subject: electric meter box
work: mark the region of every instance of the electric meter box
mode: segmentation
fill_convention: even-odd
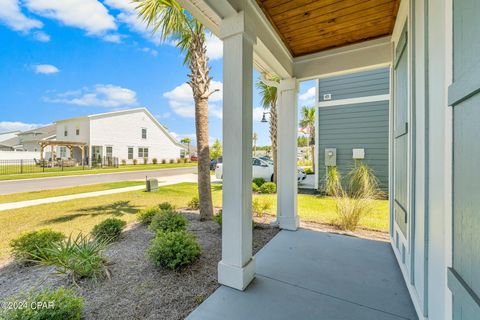
[[[336,148],[325,148],[325,166],[336,166]]]

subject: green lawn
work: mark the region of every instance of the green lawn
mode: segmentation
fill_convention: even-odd
[[[62,176],[82,175],[104,173],[125,172],[143,170],[149,170],[162,169],[186,167],[193,167],[197,165],[196,161],[191,163],[160,164],[149,164],[145,165],[141,164],[135,165],[121,165],[117,168],[108,168],[90,169],[86,168],[83,171],[81,167],[65,167],[63,171],[53,171],[59,168],[45,168],[46,172],[41,172],[17,174],[4,174],[0,175],[0,180],[12,180],[25,179],[38,178]]]
[[[166,201],[170,202],[178,207],[185,207],[198,190],[195,183],[183,183],[175,185],[162,187],[156,192],[149,193],[142,191],[136,191],[105,196],[81,199],[4,211],[0,212],[0,259],[8,256],[9,252],[8,242],[23,232],[45,228],[50,228],[66,233],[89,232],[94,225],[110,217],[116,217],[129,222],[135,220],[135,214],[139,209]],[[335,216],[333,199],[329,198],[307,195],[299,195],[298,201],[300,218],[305,221],[312,221],[330,223]],[[376,210],[370,215],[361,221],[361,226],[386,232],[388,228],[388,202],[379,200],[376,204]],[[214,205],[221,207],[221,185],[212,185]],[[271,214],[275,211],[275,195],[254,195],[272,202]]]
[[[30,200],[67,195],[106,190],[140,185],[144,185],[146,183],[143,181],[120,181],[122,182],[105,183],[72,187],[66,188],[47,190],[36,191],[6,195],[0,195],[0,203],[16,202]]]

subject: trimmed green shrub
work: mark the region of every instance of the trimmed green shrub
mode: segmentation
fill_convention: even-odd
[[[73,290],[61,287],[55,290],[47,289],[40,291],[32,291],[18,295],[7,300],[5,304],[16,303],[17,308],[0,308],[0,319],[19,320],[77,320],[81,319],[81,315],[84,308],[83,298],[79,297]]]
[[[98,241],[80,233],[75,238],[70,235],[68,239],[59,243],[56,243],[49,247],[40,250],[39,263],[48,266],[55,266],[57,274],[58,273],[67,275],[74,283],[77,279],[90,278],[94,280],[105,276],[109,276],[109,272],[107,266],[107,260],[103,257],[103,252],[107,245],[107,241]]]
[[[142,223],[145,224],[150,224],[154,215],[160,212],[162,210],[158,207],[149,207],[139,211],[137,214],[137,220]]]
[[[259,187],[253,182],[252,183],[252,191],[254,192],[258,192],[259,191]]]
[[[167,163],[166,159],[162,159],[161,162],[162,164],[166,164]]]
[[[24,262],[33,261],[37,261],[41,252],[41,249],[51,246],[53,244],[61,242],[66,237],[63,233],[54,231],[49,229],[41,229],[43,230],[34,231],[22,234],[18,238],[14,239],[9,243],[12,249],[12,254],[15,259],[20,260]]]
[[[174,164],[175,163],[175,159],[170,159],[169,162],[170,164]]]
[[[137,165],[138,161],[137,159],[133,159],[132,163],[134,164],[132,165]]]
[[[276,193],[276,184],[272,182],[265,182],[260,188],[260,192],[266,194],[272,194]]]
[[[171,203],[167,202],[162,202],[164,203],[161,203],[157,206],[161,209],[159,210],[174,210],[175,208]]]
[[[199,201],[199,200],[198,196],[194,196],[187,205],[187,208],[191,210],[198,210],[200,206]]]
[[[173,232],[159,232],[152,241],[147,253],[151,261],[157,266],[165,267],[171,269],[178,269],[186,266],[194,262],[200,256],[201,249],[196,240],[195,236],[185,231],[177,231]]]
[[[313,174],[314,173],[312,168],[305,168],[304,170],[307,175],[309,174]]]
[[[253,183],[257,185],[257,187],[261,187],[265,182],[265,179],[263,178],[254,178],[253,181]]]
[[[126,165],[127,163],[128,162],[124,159],[122,159],[121,162],[122,165]]]
[[[114,218],[109,218],[100,223],[95,225],[91,233],[95,240],[104,241],[109,243],[114,241],[118,239],[126,225],[126,222],[120,219]]]
[[[159,231],[167,232],[185,230],[188,223],[188,220],[182,215],[172,210],[162,210],[161,212],[154,215],[150,224],[149,229],[154,232]]]
[[[157,158],[153,158],[152,161],[153,164],[157,164],[158,163],[158,159]]]
[[[144,165],[148,164],[148,158],[143,158],[143,163]]]

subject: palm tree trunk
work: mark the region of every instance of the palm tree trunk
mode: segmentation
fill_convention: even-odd
[[[205,40],[202,34],[204,30],[201,28],[197,34],[191,35],[193,36],[189,50],[191,57],[189,64],[190,71],[191,71],[189,84],[193,92],[195,104],[195,118],[197,145],[198,161],[198,190],[199,198],[200,220],[208,220],[213,218],[213,208],[211,191],[210,176],[209,141],[208,118],[208,98],[210,94],[209,89],[210,80],[206,52],[206,47]]]
[[[277,119],[278,119],[276,103],[275,101],[272,101],[270,109],[270,135],[272,146],[272,157],[274,164],[274,180],[273,182],[277,183],[277,167],[278,169],[277,160]]]

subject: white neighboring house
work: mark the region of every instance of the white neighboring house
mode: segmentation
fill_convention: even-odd
[[[140,165],[146,158],[149,164],[155,157],[160,163],[163,159],[167,160],[180,158],[181,152],[185,147],[176,141],[162,124],[145,108],[135,108],[68,119],[56,121],[56,141],[61,142],[67,142],[86,143],[85,158],[91,163],[92,158],[115,157],[121,162],[132,163],[136,159]],[[72,152],[65,146],[56,146],[56,157],[66,159],[74,159],[81,163],[81,148],[72,148]]]

